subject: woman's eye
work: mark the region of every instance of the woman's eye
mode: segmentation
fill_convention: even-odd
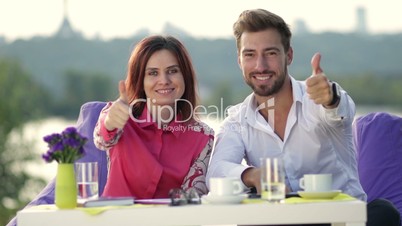
[[[147,74],[150,75],[154,76],[158,75],[157,71],[151,71]]]
[[[169,69],[167,73],[169,74],[173,74],[178,72],[178,69],[176,68],[172,68],[174,69]]]

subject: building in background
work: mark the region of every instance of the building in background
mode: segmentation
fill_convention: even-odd
[[[367,22],[366,17],[366,9],[363,7],[358,7],[356,10],[356,26],[355,31],[356,33],[365,35],[368,34]]]
[[[310,31],[306,23],[303,19],[297,19],[294,23],[293,33],[295,33],[297,35],[301,35],[310,34]]]
[[[78,38],[82,38],[83,36],[81,32],[74,30],[69,20],[68,15],[68,11],[67,0],[64,0],[63,9],[63,20],[61,25],[58,30],[55,34],[54,36],[58,38],[65,39]]]

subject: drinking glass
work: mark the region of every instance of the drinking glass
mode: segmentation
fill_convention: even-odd
[[[91,200],[96,199],[99,197],[98,190],[98,163],[96,162],[78,162],[80,163],[75,163],[76,177],[77,185],[78,194],[77,192],[77,197],[78,203],[82,203],[88,200]]]
[[[261,161],[261,198],[269,201],[270,202],[280,203],[284,202],[285,198],[285,173],[283,161],[281,158],[262,158]]]

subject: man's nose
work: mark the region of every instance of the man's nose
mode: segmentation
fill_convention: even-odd
[[[265,57],[263,56],[258,56],[256,62],[255,70],[256,68],[256,70],[261,72],[267,69],[268,68],[268,64]]]

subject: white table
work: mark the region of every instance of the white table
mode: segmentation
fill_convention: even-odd
[[[318,203],[286,204],[271,204],[267,203],[249,204],[227,205],[191,205],[175,207],[164,206],[140,207],[107,210],[97,215],[91,215],[79,209],[67,210],[46,210],[38,208],[29,208],[19,211],[17,215],[18,226],[41,226],[45,225],[62,226],[82,225],[87,226],[106,226],[117,225],[121,226],[146,225],[150,226],[175,225],[216,225],[241,224],[245,225],[278,224],[326,223],[332,223],[332,226],[364,226],[366,219],[366,203],[361,201],[356,200],[354,201],[322,202]]]

